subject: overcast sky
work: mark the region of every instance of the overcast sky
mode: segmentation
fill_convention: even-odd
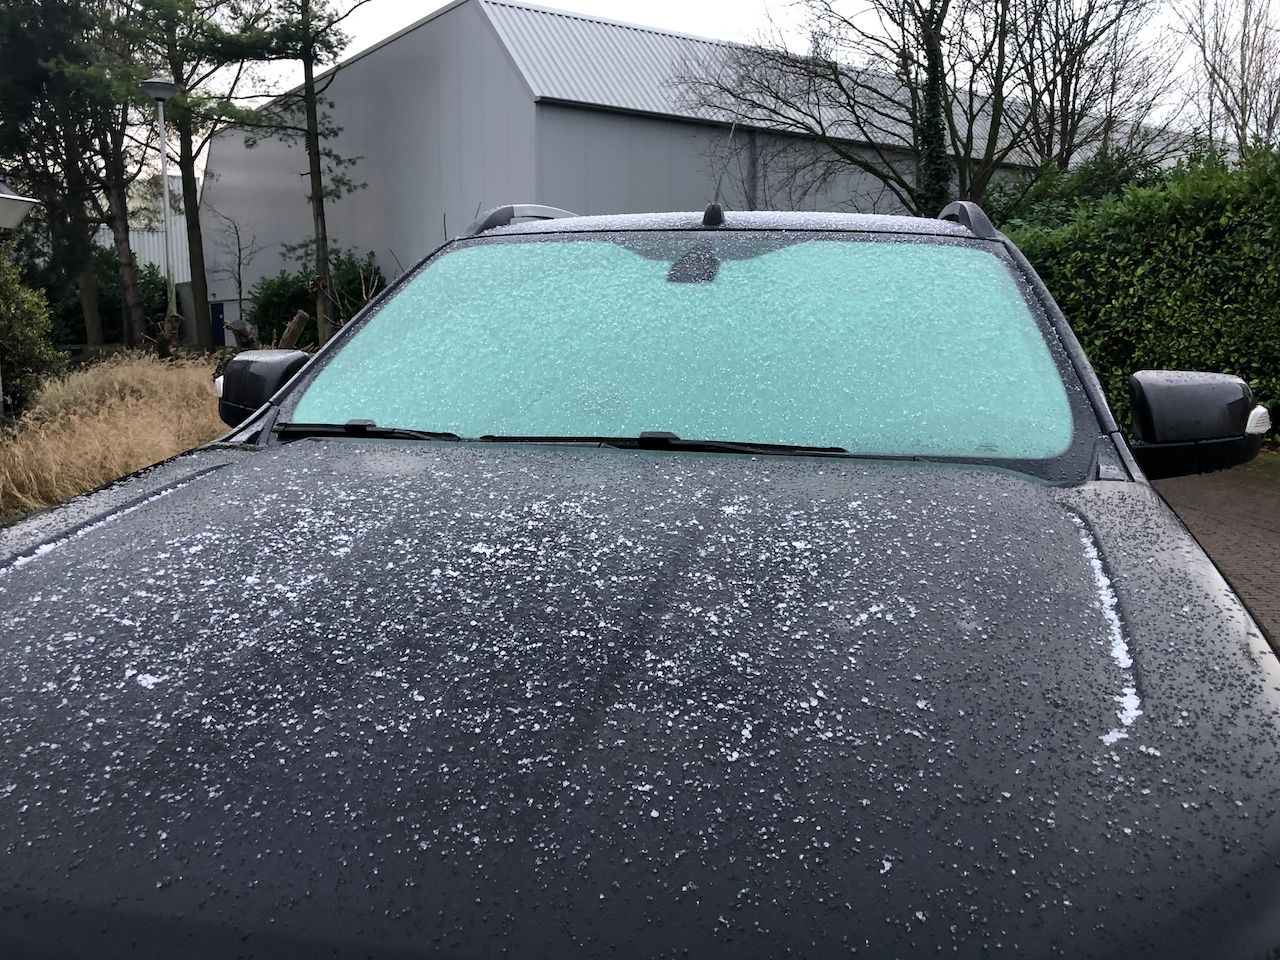
[[[720,39],[751,40],[770,28],[770,17],[780,25],[794,29],[799,20],[791,0],[552,0],[535,5]],[[356,53],[448,4],[439,0],[372,0],[350,17],[348,34],[353,38],[346,55]]]

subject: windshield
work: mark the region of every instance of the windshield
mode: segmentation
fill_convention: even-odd
[[[290,418],[297,423],[342,423],[360,418],[384,426],[451,432],[461,435],[634,436],[643,431],[670,431],[679,437],[835,447],[866,454],[1024,460],[1058,457],[1071,445],[1074,420],[1063,381],[1038,323],[1001,251],[932,238],[768,233],[657,232],[509,237],[456,244],[428,262],[357,329],[311,380]]]

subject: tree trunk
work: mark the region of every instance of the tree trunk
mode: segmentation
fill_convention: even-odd
[[[918,177],[915,193],[917,213],[924,216],[936,216],[951,198],[952,186],[952,170],[947,151],[947,130],[943,104],[945,95],[945,65],[942,51],[941,34],[943,15],[937,5],[931,5],[921,22],[925,59],[925,84],[920,125],[917,136],[919,154],[917,163]]]
[[[99,287],[95,263],[90,258],[80,269],[77,283],[79,300],[84,319],[86,340],[90,353],[99,353],[104,344],[104,338],[99,305]]]
[[[175,111],[175,126],[178,133],[180,149],[179,162],[181,177],[184,215],[187,231],[187,241],[197,347],[203,351],[211,351],[213,344],[199,207],[198,189],[196,180],[192,117],[189,110],[179,106]]]
[[[92,352],[97,352],[105,344],[100,312],[100,293],[94,253],[95,247],[89,222],[82,208],[73,206],[65,219],[49,218],[50,238],[55,261],[65,265],[59,273],[69,281],[74,279],[83,318],[86,342]]]
[[[327,230],[324,205],[324,187],[318,127],[318,108],[314,77],[314,67],[316,58],[315,41],[312,31],[310,0],[302,0],[303,38],[304,96],[306,124],[305,141],[309,164],[310,199],[312,204],[317,286],[316,297],[316,318],[318,343],[322,346],[332,336],[331,324],[334,313],[331,284]]]
[[[145,318],[138,281],[136,262],[130,244],[125,180],[121,176],[110,183],[106,191],[109,224],[118,258],[123,312],[123,337],[125,346],[134,349],[142,348],[145,341]]]
[[[72,140],[73,132],[65,128],[62,141],[67,184],[66,196],[69,201],[66,219],[55,219],[51,208],[49,224],[56,259],[61,259],[76,276],[77,292],[84,323],[86,340],[91,352],[99,352],[105,343],[100,311],[100,293],[94,254],[95,250],[94,231],[87,215],[86,204],[90,192],[79,164],[83,148]]]
[[[291,349],[295,348],[309,318],[304,311],[298,310],[287,325],[276,346],[281,349]]]

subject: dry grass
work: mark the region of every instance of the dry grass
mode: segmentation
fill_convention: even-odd
[[[44,383],[28,413],[11,429],[0,435],[0,522],[57,503],[218,436],[226,429],[219,419],[211,386],[212,364],[203,360],[170,362],[135,353],[116,357]]]

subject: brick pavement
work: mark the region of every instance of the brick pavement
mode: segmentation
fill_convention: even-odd
[[[1274,640],[1280,642],[1280,453],[1262,453],[1253,463],[1217,473],[1156,481],[1155,486],[1187,525]]]

